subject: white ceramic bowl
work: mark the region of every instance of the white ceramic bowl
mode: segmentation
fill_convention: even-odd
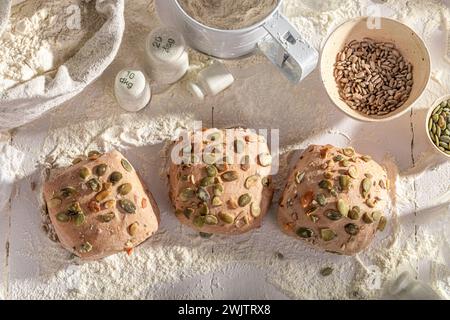
[[[374,19],[366,17],[360,17],[348,21],[337,28],[328,38],[322,51],[320,64],[322,81],[330,98],[335,105],[346,114],[355,119],[368,122],[380,122],[394,119],[399,117],[407,112],[423,94],[430,78],[431,70],[431,60],[429,52],[422,39],[411,29],[407,26],[397,21],[386,18],[380,18],[381,28],[377,29],[368,27],[372,24],[368,19]],[[368,116],[350,108],[340,97],[338,88],[333,73],[337,55],[345,46],[345,45],[353,40],[361,40],[366,37],[378,41],[394,43],[405,59],[413,65],[413,74],[414,84],[409,98],[404,105],[393,112],[383,116]]]
[[[432,146],[433,150],[434,150],[439,154],[444,157],[448,159],[450,159],[450,155],[442,151],[437,147],[433,141],[428,128],[429,122],[430,117],[431,118],[432,114],[434,111],[442,102],[450,100],[450,94],[442,97],[436,100],[430,108],[427,114],[425,124],[425,129],[428,139],[428,140]]]

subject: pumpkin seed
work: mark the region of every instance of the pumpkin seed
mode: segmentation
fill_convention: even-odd
[[[90,170],[86,167],[82,167],[80,170],[79,175],[82,180],[86,180],[86,179],[90,174]]]
[[[131,201],[127,199],[122,199],[118,201],[119,205],[126,213],[133,214],[136,212],[136,208],[135,204]]]
[[[93,247],[89,242],[86,242],[84,243],[80,246],[79,251],[81,253],[90,253],[88,252],[92,251]]]
[[[320,272],[320,274],[324,277],[326,277],[332,274],[333,270],[333,268],[329,267],[327,267],[323,269]]]
[[[373,220],[370,214],[366,212],[366,213],[363,214],[362,219],[365,223],[369,224],[373,223]]]
[[[374,211],[372,214],[372,219],[376,222],[378,222],[382,216],[382,212],[378,211]]]
[[[91,160],[95,160],[99,158],[102,154],[98,151],[95,150],[88,152],[88,159]]]
[[[252,198],[251,198],[250,194],[246,193],[248,194],[244,194],[239,197],[238,202],[238,203],[240,207],[244,207],[250,203]]]
[[[97,178],[93,178],[89,180],[88,180],[87,184],[90,189],[95,192],[96,192],[100,191],[101,187],[101,185],[98,179]]]
[[[97,165],[94,169],[94,173],[98,176],[103,176],[106,172],[108,168],[109,167],[105,164],[101,164]]]
[[[222,176],[221,176],[224,181],[229,182],[237,180],[239,177],[238,172],[236,171],[228,171],[224,173],[223,172]]]
[[[250,168],[250,157],[247,155],[245,155],[241,160],[241,169],[244,171],[248,171]]]
[[[212,199],[212,206],[217,207],[221,206],[223,203],[221,199],[217,196],[214,196]]]
[[[218,175],[218,170],[215,165],[211,165],[206,167],[206,172],[209,178],[210,177],[214,177]]]
[[[199,232],[200,237],[206,239],[208,239],[212,237],[214,235],[210,233]]]
[[[332,230],[328,228],[325,228],[320,230],[322,240],[326,241],[327,242],[332,240],[336,238],[337,236],[337,234]]]
[[[356,225],[352,223],[346,224],[344,228],[347,233],[353,236],[357,235],[359,232],[359,227]]]
[[[243,153],[245,148],[245,144],[242,140],[236,139],[234,142],[234,151],[238,154],[239,154]]]
[[[372,180],[368,178],[364,178],[361,184],[362,188],[362,193],[363,197],[367,197],[371,189],[372,184]]]
[[[377,230],[383,232],[387,224],[387,219],[383,216],[382,216],[379,221],[377,228]]]
[[[358,220],[360,216],[360,208],[358,206],[354,206],[349,212],[348,217],[353,220]]]
[[[194,214],[195,210],[191,208],[185,208],[183,212],[184,216],[188,219],[191,219],[189,218],[193,215],[191,214]]]
[[[71,217],[65,212],[61,212],[56,215],[57,220],[60,222],[66,223],[66,222],[70,221]]]
[[[115,214],[112,212],[110,212],[99,216],[99,220],[105,223],[107,223],[111,221],[115,218]]]
[[[200,186],[205,187],[207,187],[212,185],[216,182],[215,181],[214,177],[204,177],[200,182]]]
[[[344,191],[348,190],[350,182],[350,180],[349,176],[345,175],[341,175],[340,177],[339,175],[339,182],[340,188],[343,192]]]
[[[259,205],[253,202],[250,207],[250,211],[251,215],[255,218],[259,217],[261,213],[261,209]]]
[[[318,207],[313,205],[314,206],[312,206],[306,210],[305,214],[308,216],[312,214],[313,213],[318,210]]]
[[[333,185],[332,181],[330,180],[323,180],[319,182],[319,187],[323,189],[330,190],[332,189]]]
[[[217,217],[213,215],[207,215],[205,218],[205,223],[209,225],[217,225],[218,223],[219,222]]]
[[[301,184],[303,181],[305,177],[305,174],[307,174],[303,171],[298,171],[295,176],[295,180],[297,184]]]
[[[194,190],[190,188],[185,188],[187,189],[184,189],[180,192],[179,197],[181,201],[186,202],[193,198],[194,198],[195,194],[195,190]]]
[[[358,176],[358,172],[356,167],[355,166],[351,166],[348,170],[348,174],[351,178],[356,179]]]
[[[209,165],[213,165],[216,162],[217,158],[216,160],[216,155],[213,153],[207,153],[203,155],[203,160],[205,164]]]
[[[197,191],[197,198],[204,202],[206,202],[210,200],[210,196],[208,192],[205,188],[200,187]]]
[[[76,189],[72,187],[65,187],[60,190],[60,196],[64,199],[66,199],[73,196],[77,195],[78,193]]]
[[[86,219],[85,215],[82,213],[80,213],[76,215],[74,221],[76,226],[78,227],[84,224]]]
[[[128,172],[132,172],[133,170],[132,166],[131,165],[126,159],[122,159],[121,162],[122,167]]]
[[[264,188],[265,187],[269,187],[271,183],[271,181],[269,177],[263,177],[261,181]]]
[[[119,194],[124,196],[125,195],[129,194],[132,190],[132,184],[128,183],[125,183],[118,187],[118,189],[117,189]]]
[[[259,164],[264,167],[267,167],[271,165],[272,163],[272,156],[270,154],[266,153],[263,153],[258,156],[258,158]]]
[[[331,172],[326,171],[328,172],[324,172],[324,176],[326,179],[330,179],[333,178],[333,173]]]
[[[234,218],[231,214],[225,213],[220,212],[218,216],[219,216],[220,220],[221,220],[227,224],[232,224],[234,222]]]
[[[246,189],[250,189],[256,185],[257,184],[260,177],[258,175],[255,175],[248,177],[245,182],[244,185]]]
[[[444,135],[443,134],[440,138],[440,141],[448,144],[450,143],[450,136]]]
[[[55,208],[61,205],[62,204],[62,200],[58,197],[54,197],[56,198],[51,199],[47,202],[47,206],[50,210],[51,209]]]
[[[348,202],[343,199],[339,199],[337,203],[337,207],[339,212],[344,216],[346,217],[348,216],[349,208]]]
[[[73,202],[68,208],[66,213],[70,216],[73,216],[84,213],[79,202]]]
[[[336,221],[340,220],[343,216],[340,212],[333,210],[329,210],[324,213],[324,214],[327,218],[331,220]]]
[[[346,147],[348,148],[344,148],[343,151],[344,155],[349,157],[353,157],[355,154],[355,150],[351,147]]]
[[[312,229],[301,227],[297,229],[296,233],[299,237],[307,239],[313,237],[314,233]]]
[[[371,208],[373,208],[377,205],[376,204],[374,199],[367,199],[366,201],[366,205]]]
[[[205,217],[203,216],[198,216],[194,218],[193,223],[196,227],[201,228],[204,226],[205,222]]]
[[[213,188],[213,192],[215,196],[221,196],[223,194],[224,190],[223,185],[219,184],[215,184]]]
[[[323,194],[317,194],[316,199],[317,203],[321,206],[323,207],[326,206],[327,202],[326,196]]]
[[[100,202],[107,198],[111,193],[111,191],[109,190],[104,190],[100,192],[95,196],[95,200],[99,202]]]
[[[123,177],[122,173],[116,171],[112,173],[111,174],[109,178],[109,181],[114,185],[118,183]]]
[[[138,232],[139,227],[139,223],[137,222],[133,223],[128,227],[128,232],[130,236],[135,236]]]
[[[344,159],[342,155],[337,155],[333,157],[333,159],[335,162],[339,162],[343,160]]]
[[[372,157],[368,155],[365,155],[361,157],[362,160],[366,162],[370,162],[372,159]]]
[[[348,160],[342,160],[340,163],[341,166],[344,167],[349,167],[350,165],[350,161]]]

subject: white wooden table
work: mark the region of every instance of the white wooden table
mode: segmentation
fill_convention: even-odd
[[[367,124],[354,121],[338,111],[328,100],[317,70],[298,86],[292,86],[263,58],[252,64],[227,62],[237,81],[228,91],[199,104],[179,86],[154,97],[151,105],[140,114],[149,119],[183,113],[192,119],[202,120],[207,125],[211,124],[212,106],[216,128],[241,125],[251,128],[280,128],[280,143],[282,147],[296,146],[301,148],[313,143],[350,144],[363,153],[371,154],[379,161],[390,155],[395,161],[401,173],[420,161],[422,153],[430,151],[424,129],[425,113],[434,100],[440,96],[450,92],[450,66],[443,61],[443,33],[439,31],[426,41],[432,54],[434,72],[442,70],[446,85],[442,86],[432,80],[426,92],[413,111],[394,121],[380,124]],[[58,271],[47,267],[41,252],[52,245],[41,230],[38,205],[32,185],[40,180],[36,166],[49,132],[56,129],[55,123],[81,123],[87,119],[101,121],[104,116],[121,116],[124,112],[119,109],[112,97],[112,84],[115,74],[124,67],[142,66],[142,42],[148,31],[157,25],[157,20],[148,18],[147,8],[132,8],[127,6],[127,28],[122,49],[114,63],[109,67],[103,76],[81,94],[46,116],[13,132],[10,145],[26,154],[13,189],[10,205],[0,215],[0,298],[23,298],[31,295],[17,290],[17,283],[34,282],[39,290],[55,291],[54,296],[66,297],[59,288],[45,287],[44,277],[51,277]],[[243,264],[233,276],[222,272],[206,274],[193,274],[176,282],[159,284],[149,297],[169,298],[191,296],[207,298],[263,298],[284,299],[286,295],[266,281],[264,270],[256,270]],[[435,199],[449,191],[450,165],[448,161],[429,168],[419,177],[411,177],[402,188],[413,197],[410,202],[404,200],[399,208],[402,226],[407,233],[414,233],[421,219],[421,210],[433,205]],[[169,233],[179,229],[178,223],[171,212],[165,187],[159,178],[158,153],[162,145],[156,144],[138,148],[129,148],[126,153],[138,170],[142,170],[144,178],[154,195],[163,213],[161,229]],[[262,230],[257,233],[276,229],[273,209]],[[427,264],[418,262],[416,266],[422,279],[426,280],[429,275]],[[136,25],[142,25],[142,33],[136,34],[129,29]],[[134,51],[127,50],[131,45],[138,46]],[[15,291],[11,290],[12,284],[16,284]],[[294,127],[286,123],[298,123]],[[61,263],[61,268],[69,267]],[[65,254],[61,248],[61,257]]]

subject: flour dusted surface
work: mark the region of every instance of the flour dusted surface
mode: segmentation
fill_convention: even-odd
[[[4,32],[0,37],[0,91],[31,79],[37,76],[56,69],[75,54],[90,37],[96,32],[102,21],[95,9],[95,1],[89,0],[61,0],[55,1],[29,0],[12,7],[10,20]]]

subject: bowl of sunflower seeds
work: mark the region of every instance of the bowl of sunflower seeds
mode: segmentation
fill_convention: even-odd
[[[423,40],[409,27],[395,20],[385,18],[363,17],[349,20],[337,28],[328,38],[322,51],[320,64],[322,81],[331,100],[342,111],[353,118],[361,121],[372,122],[392,120],[399,117],[407,112],[423,94],[430,78],[431,70],[431,60],[429,52]]]
[[[450,94],[437,99],[429,110],[426,119],[426,131],[430,142],[435,150],[447,158],[450,158]]]

